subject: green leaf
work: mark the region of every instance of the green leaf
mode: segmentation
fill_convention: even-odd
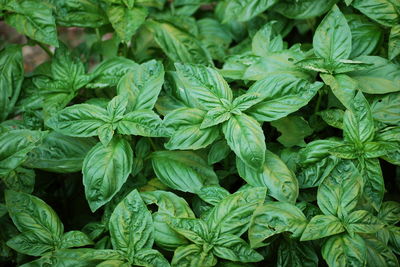
[[[147,24],[152,32],[154,32],[154,39],[164,52],[172,61],[176,62],[180,62],[197,64],[212,65],[211,57],[208,51],[202,46],[201,42],[196,39],[190,34],[179,29],[168,23],[161,23],[153,21],[148,21]]]
[[[77,104],[66,108],[60,111],[46,121],[46,125],[51,128],[62,134],[70,136],[81,137],[85,137],[96,136],[98,133],[98,128],[108,123],[108,115],[106,112],[106,110],[98,106],[89,104]]]
[[[322,255],[323,257],[330,267],[355,266],[365,266],[366,262],[367,251],[364,240],[358,235],[351,237],[346,234],[340,234],[342,235],[337,235],[330,238],[323,244],[322,249]]]
[[[352,40],[350,28],[347,23],[346,19],[337,6],[335,5],[331,10],[324,18],[316,30],[313,39],[313,45],[315,53],[318,56],[327,59],[331,61],[341,59],[347,59],[351,52],[351,40]]]
[[[119,138],[115,138],[106,146],[104,146],[100,143],[94,146],[87,154],[83,163],[82,174],[83,172],[83,183],[85,187],[85,192],[86,198],[92,211],[93,212],[110,201],[113,196],[120,190],[130,174],[133,162],[133,153],[129,144],[126,140]]]
[[[118,95],[127,95],[128,99],[128,105],[127,110],[130,111],[145,109],[153,109],[161,89],[164,82],[164,68],[162,63],[155,60],[151,60],[135,67],[123,76],[119,82],[117,88]]]
[[[234,100],[232,103],[233,110],[237,110],[244,111],[259,103],[263,101],[263,97],[258,93],[246,93],[242,95],[241,95],[234,99]]]
[[[62,223],[53,209],[40,199],[31,195],[19,192],[11,191],[10,190],[5,192],[6,205],[10,216],[18,230],[24,234],[14,241],[22,245],[26,242],[35,242],[56,247],[60,241],[64,228]]]
[[[218,140],[220,141],[216,141],[210,148],[208,155],[208,164],[214,164],[228,157],[228,156],[231,151],[230,147],[228,145],[225,140]]]
[[[218,186],[205,186],[207,187],[203,187],[198,193],[198,196],[204,201],[210,204],[215,206],[216,205],[220,202],[226,197],[230,195],[229,191],[228,191],[222,187]]]
[[[250,245],[243,240],[237,236],[232,234],[222,234],[218,239],[213,241],[214,246],[212,251],[215,256],[232,261],[239,262],[257,262],[263,260],[263,256],[256,251],[250,247]]]
[[[378,211],[381,205],[385,191],[384,181],[382,172],[378,158],[374,158],[366,159],[366,158],[358,161],[358,168],[363,179],[364,184],[363,195],[369,203],[374,209]]]
[[[182,86],[187,92],[205,111],[222,105],[221,99],[225,99],[232,102],[232,92],[228,84],[220,74],[216,70],[209,67],[198,65],[194,65],[175,63],[175,67],[179,78],[182,82]]]
[[[29,194],[33,192],[35,184],[35,179],[36,175],[34,170],[30,169],[26,169],[22,167],[17,167],[17,168],[10,172],[9,172],[7,176],[2,177],[2,181],[5,185],[7,189],[10,189],[15,191],[27,193]]]
[[[245,1],[236,0],[230,1],[226,0],[219,3],[217,7],[217,11],[222,19],[223,19],[223,23],[234,21],[238,21],[242,22],[247,21],[255,17],[266,10],[277,2],[277,0],[258,0],[254,1],[250,0],[243,0]]]
[[[354,58],[363,55],[368,55],[375,51],[383,35],[381,28],[377,24],[372,22],[367,18],[361,15],[353,14],[346,14],[345,16],[351,31],[352,41],[352,50],[349,58]]]
[[[387,224],[392,225],[397,224],[400,220],[400,203],[393,201],[386,201],[388,202],[383,202],[381,207],[377,216],[378,216],[379,219]]]
[[[277,139],[280,143],[286,147],[301,146],[305,146],[304,138],[307,137],[313,133],[313,129],[309,125],[307,121],[302,117],[294,115],[289,115],[289,116],[281,118],[278,120],[271,122],[271,125],[276,128],[281,134]]]
[[[172,150],[181,149],[179,150],[190,149],[194,150],[206,147],[214,142],[220,136],[218,127],[211,127],[203,129],[201,128],[206,112],[195,108],[178,108],[167,114],[164,118],[163,122],[166,128],[173,131],[172,135],[169,141],[164,145],[167,149]]]
[[[114,249],[120,250],[124,252],[129,256],[134,255],[143,248],[151,248],[154,240],[153,236],[154,228],[151,215],[137,190],[133,190],[117,205],[110,217],[109,226],[111,239]]]
[[[400,91],[398,84],[399,84],[400,80],[400,68],[398,65],[391,63],[387,60],[383,58],[376,56],[362,56],[357,58],[357,60],[367,63],[374,64],[364,70],[355,71],[347,74],[358,82],[358,87],[362,92],[370,94],[383,94],[387,93]]]
[[[264,133],[260,125],[256,120],[249,116],[244,114],[239,115],[232,115],[230,119],[222,125],[222,129],[225,137],[229,146],[242,161],[249,166],[257,170],[261,169],[265,161],[265,153],[266,149]]]
[[[13,45],[9,46],[0,52],[0,121],[4,121],[11,112],[18,98],[22,83],[24,74],[24,71],[22,57],[22,51],[21,46]]]
[[[174,255],[172,259],[171,266],[178,267],[187,267],[196,266],[209,267],[214,266],[217,262],[217,260],[211,252],[212,251],[203,251],[202,247],[193,244],[186,246],[182,246],[175,250]]]
[[[274,27],[276,21],[272,21],[264,25],[261,29],[257,31],[252,40],[252,51],[255,55],[259,56],[263,56],[269,53],[277,52],[283,50],[284,47],[282,38],[277,32]]]
[[[389,125],[400,125],[400,115],[397,111],[400,104],[400,93],[392,93],[384,95],[376,97],[370,106],[373,118],[378,121],[382,122]]]
[[[361,233],[370,234],[375,233],[381,229],[384,225],[379,219],[367,211],[363,210],[358,210],[349,214],[345,222],[345,226],[349,233]]]
[[[140,26],[144,23],[148,13],[147,9],[138,7],[132,8],[126,8],[122,6],[118,5],[110,5],[105,10],[107,14],[108,18],[111,23],[117,34],[121,39],[122,41],[129,42],[131,38],[136,32]]]
[[[292,237],[296,238],[300,237],[307,225],[307,219],[301,210],[295,206],[291,204],[283,202],[267,202],[256,209],[251,220],[250,227],[248,233],[248,237],[252,248],[258,248],[266,245],[263,241],[275,235],[286,232],[290,232]]]
[[[340,220],[336,217],[332,215],[317,215],[311,219],[304,231],[302,235],[300,240],[303,241],[320,239],[329,236],[337,234],[345,231],[345,227],[342,224]]]
[[[96,144],[96,140],[91,138],[80,138],[65,136],[54,131],[45,136],[41,144],[30,152],[27,159],[24,163],[24,166],[31,168],[36,168],[52,172],[63,173],[76,172],[81,170],[83,160],[88,151]]]
[[[374,266],[386,266],[395,267],[399,266],[398,258],[396,256],[392,251],[391,248],[378,239],[373,237],[374,236],[367,236],[369,237],[364,237],[365,244],[367,249],[367,266],[371,267]]]
[[[209,238],[209,233],[210,231],[207,225],[204,221],[200,219],[188,218],[169,218],[168,221],[169,226],[175,231],[191,241],[196,244],[201,245],[207,242]]]
[[[277,266],[282,267],[292,267],[296,266],[301,267],[313,267],[318,266],[318,256],[315,251],[311,244],[306,242],[300,242],[288,238],[284,238],[286,239],[281,240],[279,245],[277,258]]]
[[[56,29],[55,20],[52,13],[52,7],[47,3],[37,0],[28,0],[24,1],[10,1],[6,4],[4,9],[12,12],[6,14],[5,19],[6,23],[17,29],[17,31],[33,39],[43,43],[58,47],[57,31]]]
[[[133,61],[126,58],[120,57],[114,57],[104,61],[95,67],[91,73],[92,76],[95,77],[86,87],[91,88],[101,88],[117,86],[121,78],[127,73],[131,70],[138,68],[138,64]]]
[[[218,125],[230,119],[231,115],[231,113],[223,107],[216,107],[210,110],[205,114],[203,122],[201,124],[200,128],[203,129]]]
[[[267,194],[273,197],[279,201],[292,203],[293,204],[295,203],[299,192],[297,179],[294,174],[278,156],[266,149],[265,162],[263,166],[262,172],[258,172],[244,164],[238,157],[236,163],[239,175],[249,184],[256,187],[265,187],[268,189]]]
[[[228,196],[222,200],[209,212],[207,214],[205,218],[210,230],[220,234],[226,234],[224,233],[239,235],[243,234],[247,230],[250,219],[254,211],[265,199],[266,189],[258,187],[240,191]]]
[[[261,103],[254,105],[245,112],[255,117],[259,121],[272,121],[286,116],[291,113],[296,111],[307,104],[315,95],[319,89],[324,85],[320,82],[316,82],[312,84],[306,80],[300,79],[292,75],[284,74],[275,74],[254,83],[247,92],[250,93],[259,93],[263,99]]]
[[[286,0],[281,0],[272,9],[282,14],[283,16],[294,19],[308,19],[316,17],[328,12],[337,1],[335,0],[320,0],[308,1]]]
[[[389,60],[392,60],[400,54],[400,25],[396,25],[392,27],[390,32],[389,41],[388,56]]]
[[[344,111],[340,109],[329,109],[325,110],[318,112],[318,114],[328,125],[339,129],[343,129],[343,123]]]
[[[359,10],[362,13],[379,23],[385,26],[394,26],[399,23],[400,17],[395,5],[393,1],[387,0],[355,0],[352,2],[352,6]]]
[[[6,244],[13,249],[20,253],[29,255],[34,256],[41,256],[50,251],[54,250],[54,245],[50,239],[43,239],[43,233],[37,231],[29,231],[15,236],[9,240],[8,240]]]
[[[321,77],[325,84],[329,85],[333,93],[347,109],[351,109],[354,98],[357,92],[357,88],[358,86],[357,82],[348,76],[344,74],[333,75],[327,74],[320,74],[320,78]]]
[[[170,265],[169,263],[159,251],[151,249],[142,249],[136,253],[134,259],[134,263],[135,265],[146,266],[152,266],[169,267]]]
[[[327,215],[332,215],[341,218],[345,217],[356,207],[357,203],[361,196],[362,188],[362,177],[354,165],[349,160],[343,160],[338,163],[330,174],[319,186],[317,195],[318,205],[322,212]]]
[[[166,185],[171,188],[185,192],[197,193],[204,185],[211,184],[218,184],[218,179],[212,167],[208,166],[205,160],[196,153],[187,151],[157,151],[151,155],[153,168],[158,178]]]
[[[121,120],[117,122],[117,128],[119,133],[129,135],[135,135],[151,137],[164,137],[169,135],[162,123],[162,121],[158,115],[154,111],[150,110],[137,110],[125,114]]]
[[[62,248],[66,248],[79,247],[93,244],[93,241],[84,233],[80,231],[71,231],[64,233],[61,239],[61,243],[60,247]]]
[[[4,176],[22,164],[27,158],[27,154],[40,144],[42,140],[45,136],[45,132],[38,131],[22,130],[12,130],[7,132],[0,134],[0,176]]]
[[[351,109],[346,110],[344,117],[343,124],[343,131],[344,139],[348,141],[352,142],[358,146],[368,141],[372,141],[374,137],[375,130],[374,123],[370,107],[367,101],[362,93],[358,92],[353,99],[351,105]]]

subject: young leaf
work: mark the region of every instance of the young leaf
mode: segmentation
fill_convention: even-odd
[[[316,55],[331,61],[342,59],[347,59],[351,52],[351,32],[346,20],[346,19],[337,6],[335,5],[331,10],[325,17],[317,28],[313,38],[313,45]]]
[[[117,122],[117,128],[119,133],[129,135],[137,135],[151,137],[163,137],[169,135],[164,126],[160,118],[154,111],[150,110],[137,110],[125,114],[121,120]]]
[[[99,143],[90,150],[84,159],[82,171],[83,175],[83,183],[85,187],[85,192],[86,198],[92,211],[92,213],[111,200],[112,197],[119,191],[131,172],[133,152],[129,144],[126,140],[119,138],[114,138],[106,147]]]
[[[226,140],[229,146],[242,161],[247,165],[257,170],[261,169],[265,161],[265,150],[266,152],[265,138],[262,129],[260,125],[256,120],[249,116],[244,114],[239,115],[232,115],[230,119],[222,125],[222,129]]]
[[[201,245],[207,242],[210,237],[209,234],[210,231],[207,225],[204,221],[200,219],[186,218],[170,218],[168,221],[169,226],[175,231],[191,241],[196,244]]]
[[[203,248],[195,244],[192,244],[187,246],[182,246],[175,250],[174,255],[172,259],[171,266],[176,267],[180,266],[184,267],[197,266],[209,267],[213,266],[217,263],[217,259],[216,259],[211,251],[203,251]]]
[[[383,228],[384,224],[376,217],[367,211],[363,210],[358,210],[353,212],[348,215],[348,218],[346,218],[346,223],[345,227],[347,228],[350,233],[355,233],[353,232],[360,233],[371,234],[376,232]]]
[[[154,232],[153,223],[151,215],[137,190],[133,190],[118,204],[111,215],[109,224],[111,239],[114,248],[122,251],[129,255],[134,255],[143,248],[151,248],[154,240],[153,233]]]
[[[178,108],[166,115],[163,122],[166,128],[171,130],[173,133],[169,141],[164,145],[167,149],[172,150],[180,149],[179,150],[189,149],[194,150],[204,148],[211,144],[220,136],[218,127],[210,127],[203,129],[201,128],[206,112],[199,109],[191,108]]]
[[[80,231],[71,231],[64,233],[61,239],[61,243],[60,247],[63,249],[75,247],[79,247],[93,244],[93,241],[84,233]]]

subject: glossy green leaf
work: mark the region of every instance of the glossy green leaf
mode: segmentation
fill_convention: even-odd
[[[314,249],[310,243],[304,242],[300,242],[287,238],[283,240],[279,243],[278,253],[277,266],[282,267],[296,266],[313,267],[318,266],[318,257]]]
[[[216,175],[212,168],[206,162],[203,158],[194,152],[184,151],[157,151],[152,154],[152,162],[153,168],[157,176],[163,183],[171,188],[185,192],[197,193],[204,185],[210,184],[218,184],[218,180]]]
[[[71,231],[64,233],[61,239],[61,248],[68,248],[85,246],[94,244],[93,243],[93,241],[84,233],[80,231]]]
[[[119,133],[129,135],[135,135],[151,137],[160,137],[169,136],[165,128],[162,123],[162,121],[158,115],[154,111],[150,110],[137,110],[125,114],[121,120],[117,122],[117,128]]]
[[[351,5],[367,16],[372,19],[385,26],[394,26],[398,23],[400,19],[398,11],[396,8],[395,2],[388,0],[354,0]]]
[[[180,218],[176,219],[171,217],[168,222],[169,226],[175,231],[191,241],[196,244],[201,245],[206,242],[209,238],[209,234],[210,230],[207,225],[204,221],[200,219],[186,218]]]
[[[90,207],[93,212],[111,200],[112,197],[119,191],[131,172],[133,152],[129,144],[126,140],[119,138],[114,138],[107,146],[103,146],[100,142],[89,151],[84,160],[82,169],[83,177],[83,183],[85,187],[85,194]]]
[[[380,230],[384,226],[382,222],[376,217],[367,211],[363,210],[358,210],[349,214],[347,219],[345,223],[346,223],[346,227],[350,233],[364,233],[369,234],[374,233]]]
[[[340,220],[336,217],[332,215],[317,215],[311,219],[304,231],[301,237],[301,241],[314,240],[341,233],[345,231],[345,227],[342,224]]]
[[[154,240],[153,235],[154,230],[151,215],[137,190],[133,190],[118,204],[111,215],[109,224],[111,239],[114,248],[123,251],[128,255],[135,255],[135,253],[143,248],[151,248]]]
[[[267,194],[273,197],[279,201],[293,203],[295,203],[298,195],[298,183],[294,174],[278,156],[266,149],[265,161],[262,172],[258,172],[244,164],[239,158],[236,162],[239,175],[249,184],[256,187],[267,187]]]
[[[389,56],[389,60],[391,60],[398,56],[400,53],[400,25],[396,25],[391,28],[389,39],[389,50],[388,52]],[[400,20],[400,14],[399,16],[399,22]]]
[[[203,251],[202,247],[192,244],[191,245],[179,247],[175,252],[171,262],[171,266],[175,267],[182,266],[182,267],[199,266],[210,267],[215,265],[217,262],[217,260],[211,252],[212,251]]]
[[[261,247],[266,245],[263,241],[275,235],[286,232],[290,232],[292,237],[300,237],[307,225],[307,220],[304,214],[295,206],[291,204],[282,202],[269,202],[257,207],[251,220],[248,236],[250,241],[251,247],[256,248]]]
[[[260,125],[256,120],[249,116],[244,114],[239,115],[232,115],[230,119],[222,125],[222,129],[226,140],[229,146],[242,161],[247,165],[257,170],[261,169],[265,161],[265,155],[266,147],[264,139],[265,139],[262,129]]]
[[[347,59],[351,52],[351,31],[346,19],[337,6],[333,6],[331,10],[324,18],[316,30],[313,39],[313,45],[316,55],[323,58],[330,60]]]
[[[351,109],[354,97],[357,92],[357,82],[348,76],[344,74],[334,75],[324,74],[320,75],[323,80],[325,84],[329,85],[333,93],[347,109]]]
[[[232,21],[247,21],[251,19],[264,11],[277,2],[277,0],[258,0],[254,1],[248,0],[242,1],[238,0],[228,1],[226,0],[221,2],[217,8],[217,12],[220,12],[220,14],[223,19],[223,24]]]
[[[237,236],[232,234],[225,234],[220,236],[217,240],[213,241],[213,254],[218,257],[232,261],[239,262],[257,262],[262,260],[263,256],[253,249],[243,240]]]
[[[288,0],[284,0],[279,2],[272,8],[275,10],[285,16],[289,18],[296,19],[308,19],[319,16],[329,11],[333,5],[338,1],[334,0],[323,0],[309,1],[311,0],[304,1]]]
[[[22,83],[24,72],[22,61],[22,50],[20,46],[14,45],[6,48],[0,52],[0,118],[0,122],[6,119],[8,115],[12,110],[18,98]]]

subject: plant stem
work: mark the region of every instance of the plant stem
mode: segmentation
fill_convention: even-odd
[[[318,91],[318,95],[317,102],[315,108],[314,113],[317,113],[319,111],[321,103],[322,98],[322,94],[321,91]]]
[[[39,42],[35,41],[35,43],[41,47],[50,57],[53,57],[53,54],[49,48],[43,44]]]

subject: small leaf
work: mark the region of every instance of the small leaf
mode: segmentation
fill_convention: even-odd
[[[61,248],[66,248],[79,247],[93,244],[93,241],[84,233],[80,231],[69,231],[62,236],[61,241]]]

